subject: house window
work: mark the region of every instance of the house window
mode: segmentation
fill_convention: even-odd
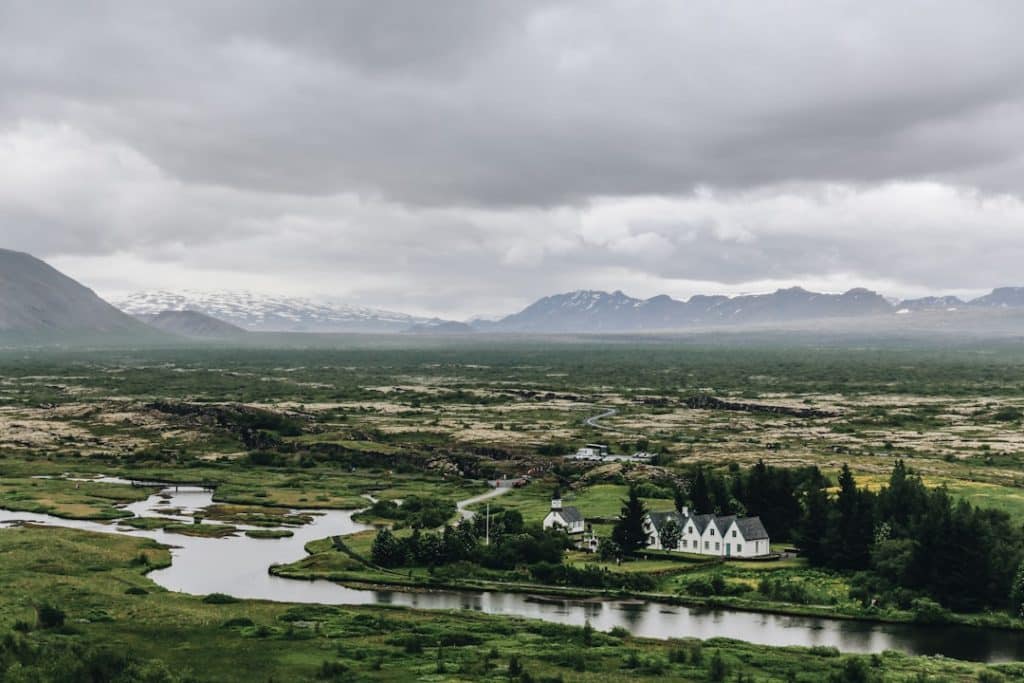
[[[710,535],[713,536],[715,535],[715,531],[713,527],[710,531]]]
[[[720,544],[721,543],[717,542],[715,544],[715,549],[716,551],[720,549]]]
[[[708,541],[704,541],[704,547],[705,549],[709,549],[709,543]]]
[[[737,544],[737,552],[742,552],[742,544]]]
[[[694,531],[693,527],[691,526],[689,526],[687,532],[692,534]]]
[[[735,537],[737,536],[737,532],[736,530],[732,530],[732,537],[736,538]]]

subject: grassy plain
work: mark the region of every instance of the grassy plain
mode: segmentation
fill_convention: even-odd
[[[584,629],[464,612],[419,612],[406,609],[310,606],[251,601],[212,600],[164,591],[146,578],[144,572],[169,562],[168,552],[147,540],[68,530],[24,527],[0,531],[0,634],[22,624],[12,638],[29,646],[113,648],[142,660],[159,660],[166,675],[146,680],[245,681],[413,681],[509,681],[509,668],[526,670],[535,680],[598,681],[707,681],[713,661],[720,657],[731,680],[740,673],[759,681],[820,681],[854,667],[892,681],[930,680],[977,681],[982,673],[1007,680],[1024,673],[1020,665],[985,666],[937,658],[910,657],[891,652],[877,657],[843,656],[829,648],[767,648],[724,639],[658,642],[602,633],[587,634]],[[57,629],[37,625],[37,608],[46,603],[66,613],[66,625]]]
[[[218,509],[207,514],[218,521],[272,528],[303,523],[289,509],[366,507],[369,496],[397,501],[415,494],[460,500],[482,492],[487,478],[531,474],[534,482],[490,502],[492,509],[515,508],[532,524],[544,517],[554,485],[605,535],[629,484],[674,477],[695,462],[722,469],[763,461],[780,466],[817,465],[830,476],[848,462],[859,480],[880,486],[896,458],[974,504],[1003,509],[1024,523],[1024,350],[1014,345],[842,347],[811,343],[795,349],[740,341],[718,349],[689,341],[614,339],[598,341],[527,342],[354,341],[344,348],[234,349],[214,347],[148,351],[0,352],[0,507],[110,521],[126,516],[118,505],[140,499],[151,489],[33,477],[40,475],[108,475],[215,486]],[[0,559],[18,589],[4,592],[4,619],[27,619],[42,589],[11,566],[14,559],[59,569],[42,576],[76,585],[116,618],[77,627],[89,642],[130,642],[143,653],[179,663],[191,654],[207,679],[233,665],[213,659],[216,647],[231,647],[269,672],[299,671],[310,676],[323,661],[340,658],[360,676],[384,679],[394,661],[428,679],[437,653],[405,654],[404,646],[383,645],[385,627],[352,625],[396,618],[409,628],[496,629],[481,643],[458,654],[461,666],[492,646],[499,650],[494,676],[514,651],[540,662],[532,672],[586,680],[590,674],[557,664],[544,636],[497,635],[509,622],[472,615],[424,615],[368,609],[334,610],[316,622],[388,661],[374,674],[375,656],[359,661],[337,649],[342,641],[282,623],[287,606],[252,603],[211,607],[186,596],[164,595],[141,577],[142,566],[113,564],[99,574],[124,587],[145,585],[157,616],[144,618],[128,596],[98,590],[71,560],[30,555],[23,542]],[[848,597],[848,579],[793,562],[712,564],[653,556],[649,560],[601,565],[609,571],[652,575],[658,593],[678,599],[772,610],[863,615]],[[315,542],[310,556],[283,572],[380,583],[396,579],[337,552],[329,542]],[[654,465],[570,465],[558,456],[595,440],[622,454],[642,448],[663,454]],[[632,647],[667,660],[669,646],[626,641],[607,642],[593,665],[630,681],[637,672],[619,665]],[[775,412],[690,409],[684,401],[701,393],[755,405],[822,410],[813,418]],[[79,552],[73,531],[0,530],[0,542],[51,535],[59,540],[42,545]],[[791,602],[758,591],[765,576],[803,587],[804,602]],[[841,660],[773,650],[769,658],[825,670]],[[886,655],[884,664],[894,672],[926,669],[936,663]],[[125,539],[104,539],[95,551],[138,557]],[[736,663],[762,649],[733,643],[719,648]],[[368,557],[372,532],[346,539],[351,549]],[[525,581],[523,576],[482,572],[475,582]],[[402,581],[437,582],[427,568],[413,568]],[[86,605],[69,592],[55,594],[79,616]],[[618,411],[592,428],[582,420],[611,406]],[[220,624],[234,618],[252,618],[254,627],[221,629]],[[245,628],[285,629],[289,636],[256,636]],[[648,496],[648,508],[669,509],[671,498]],[[598,560],[572,553],[567,561],[580,567]],[[725,594],[704,595],[711,580],[726,587]],[[697,672],[675,667],[672,676],[698,678]],[[84,566],[101,562],[81,548]],[[145,637],[126,633],[134,618]],[[185,645],[167,645],[186,632]],[[160,550],[146,549],[156,563]]]

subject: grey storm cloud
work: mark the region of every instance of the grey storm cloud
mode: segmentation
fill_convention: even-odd
[[[862,282],[912,291],[934,288],[976,289],[1011,282],[1023,239],[1019,195],[1024,169],[1024,42],[1018,37],[1024,9],[1018,2],[729,2],[395,0],[94,2],[0,0],[0,215],[7,245],[59,257],[83,274],[101,273],[104,287],[146,287],[138,277],[109,275],[131,259],[178,265],[180,273],[206,270],[211,281],[249,270],[286,282],[299,273],[319,273],[325,289],[400,308],[403,298],[432,311],[488,310],[573,286],[635,287],[638,294],[767,286],[799,280],[837,286]],[[982,283],[969,258],[989,261]],[[387,282],[378,273],[386,263],[395,271]]]

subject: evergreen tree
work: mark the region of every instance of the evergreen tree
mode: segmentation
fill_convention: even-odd
[[[677,483],[674,483],[672,488],[674,504],[676,511],[681,513],[683,509],[688,503],[688,499],[684,488]]]
[[[404,553],[399,542],[388,528],[384,528],[379,531],[373,543],[371,551],[371,558],[374,564],[383,567],[395,567],[402,566],[405,561]]]
[[[1024,561],[1022,561],[1017,570],[1011,588],[1010,603],[1011,615],[1018,617],[1024,617]]]
[[[839,479],[839,491],[833,515],[829,519],[829,534],[827,544],[828,561],[833,567],[841,569],[866,569],[870,562],[870,550],[874,540],[873,500],[869,491],[859,491],[848,464],[844,464]]]
[[[623,502],[619,517],[613,529],[612,540],[626,553],[631,553],[647,546],[647,536],[644,530],[643,520],[646,513],[645,505],[640,499],[635,486],[630,486],[628,499]]]
[[[665,522],[660,534],[661,543],[663,548],[673,550],[677,548],[680,539],[682,535],[682,530],[674,519],[670,519]]]
[[[811,487],[806,494],[805,507],[796,540],[809,562],[813,565],[822,565],[827,563],[830,513],[830,506],[827,492],[823,489],[818,487]]]
[[[713,508],[709,486],[702,467],[698,467],[690,491],[690,498],[694,513],[699,514],[704,514],[713,512]]]

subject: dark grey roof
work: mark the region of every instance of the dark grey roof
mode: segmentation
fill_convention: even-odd
[[[562,518],[568,523],[583,522],[584,518],[577,508],[572,506],[562,507],[560,511]]]
[[[748,541],[769,539],[768,534],[760,518],[755,516],[755,517],[738,518],[736,521],[738,528],[744,539]]]
[[[672,511],[664,512],[650,512],[649,516],[652,526],[660,533],[664,526],[669,520],[673,520],[678,526],[681,531],[683,529],[684,519],[678,512]]]
[[[690,519],[695,525],[698,534],[703,534],[704,531],[709,523],[713,521],[715,517],[713,514],[701,514],[699,515],[691,515]]]
[[[736,515],[730,515],[728,516],[716,516],[714,519],[715,523],[720,535],[724,536],[734,520],[736,520]]]

